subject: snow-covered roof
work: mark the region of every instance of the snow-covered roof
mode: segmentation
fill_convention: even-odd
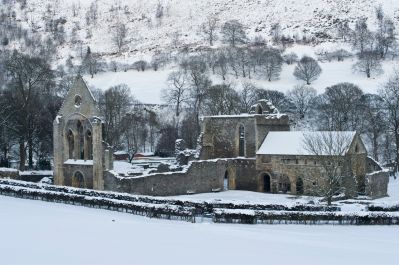
[[[334,131],[330,132],[324,131],[313,132],[305,131],[278,131],[276,132],[269,132],[267,136],[261,146],[257,152],[257,155],[315,155],[306,149],[305,139],[321,137],[340,139],[343,139],[342,142],[346,142],[347,149],[349,149],[351,143],[352,143],[356,133],[355,131],[340,131],[342,132]],[[348,150],[344,151],[347,152]]]
[[[128,155],[128,152],[124,151],[118,151],[114,152],[114,155]]]
[[[79,160],[69,159],[65,161],[64,164],[69,165],[93,165],[93,160]]]

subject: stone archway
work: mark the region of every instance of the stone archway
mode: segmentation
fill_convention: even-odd
[[[285,193],[290,193],[291,191],[291,182],[288,176],[284,175],[281,175],[278,179],[278,192]]]
[[[85,188],[85,180],[84,176],[80,171],[76,171],[73,176],[72,179],[72,187],[81,188]]]
[[[269,174],[265,173],[265,175],[264,173],[262,177],[263,179],[263,192],[268,193],[272,192],[271,191],[271,176]]]
[[[303,179],[301,177],[297,177],[296,182],[296,194],[299,195],[303,195],[304,193],[304,186]]]
[[[229,184],[230,178],[228,170],[226,170],[224,175],[223,184],[223,190],[225,191],[229,190],[230,186]]]

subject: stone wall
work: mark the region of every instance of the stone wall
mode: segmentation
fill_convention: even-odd
[[[202,126],[203,128],[203,137],[202,154],[201,159],[206,160],[206,159],[225,158],[233,158],[239,156],[239,129],[240,125],[243,125],[245,129],[245,157],[254,157],[256,152],[255,145],[255,141],[256,137],[255,132],[255,119],[250,116],[244,115],[242,116],[226,116],[204,117]]]
[[[5,168],[0,168],[0,178],[9,179],[19,179],[19,171],[15,169]]]
[[[377,198],[387,196],[387,189],[389,181],[389,172],[387,171],[382,170],[377,172],[366,174],[365,181],[365,191],[366,195],[372,198]]]
[[[229,177],[229,189],[257,191],[259,190],[259,179],[256,170],[256,159],[228,159],[227,170]]]
[[[124,178],[115,175],[109,172],[106,175],[104,180],[105,190],[145,195],[160,196],[168,196],[201,193],[214,192],[223,190],[224,180],[227,170],[229,177],[229,187],[232,189],[243,189],[256,190],[256,185],[251,185],[252,179],[247,180],[248,172],[255,172],[255,159],[218,159],[220,160],[192,161],[184,171],[151,174],[143,176],[131,177]],[[256,177],[256,174],[251,175]]]
[[[256,168],[260,179],[260,183],[259,191],[264,191],[264,176],[266,175],[270,176],[270,192],[275,193],[282,191],[280,185],[289,184],[289,191],[293,194],[301,193],[305,195],[317,196],[321,196],[323,192],[323,189],[327,187],[327,180],[324,176],[323,172],[323,168],[320,164],[317,157],[307,156],[262,155],[258,155],[257,158]],[[357,194],[357,182],[350,171],[350,169],[357,169],[356,173],[360,173],[359,167],[354,167],[353,162],[354,158],[347,157],[349,158],[343,159],[342,165],[339,170],[346,177],[341,181],[347,196],[352,197]],[[299,179],[301,179],[303,190],[297,189],[297,184]],[[365,172],[363,172],[364,177]]]
[[[75,164],[77,165],[69,164],[65,164],[63,168],[64,184],[66,186],[72,186],[72,178],[78,170],[83,175],[84,179],[84,188],[94,189],[93,188],[93,166],[91,165],[87,165]]]
[[[241,125],[245,127],[245,157],[252,158],[256,156],[256,152],[267,135],[269,131],[289,131],[289,123],[288,116],[279,114],[261,115],[250,115],[244,114],[242,115],[233,115],[204,117],[202,124],[203,138],[201,159],[234,158],[239,156],[239,129]]]

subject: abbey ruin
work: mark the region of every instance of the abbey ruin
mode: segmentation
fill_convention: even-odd
[[[304,139],[316,132],[298,132],[290,131],[290,124],[288,116],[280,113],[269,100],[261,100],[251,108],[250,114],[202,117],[202,136],[200,149],[196,155],[187,159],[186,164],[178,170],[160,170],[140,175],[122,176],[113,170],[113,148],[103,141],[102,122],[95,100],[82,78],[78,77],[70,89],[63,105],[54,123],[54,180],[56,185],[60,185],[147,195],[164,196],[211,192],[216,192],[229,189],[276,193],[288,193],[300,195],[319,195],[328,185],[328,171],[334,166],[335,174],[341,176],[340,181],[335,185],[339,185],[348,198],[362,194],[375,198],[387,195],[388,174],[375,162],[367,156],[367,152],[360,136],[355,132],[318,132],[321,137],[328,135],[333,140],[344,136],[347,140],[347,148],[341,153],[312,153],[303,146]]]

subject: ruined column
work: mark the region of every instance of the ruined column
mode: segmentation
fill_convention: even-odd
[[[64,185],[63,166],[64,159],[65,159],[64,155],[65,147],[64,149],[64,144],[65,138],[63,134],[64,122],[63,118],[61,116],[57,116],[53,123],[53,152],[54,162],[53,160],[54,166],[54,173],[53,171],[54,183],[56,185]]]
[[[92,126],[93,130],[92,134],[93,142],[92,140],[93,148],[93,189],[98,190],[104,190],[104,181],[103,174],[104,170],[103,161],[102,138],[102,126],[101,122],[102,121],[97,118],[96,117],[93,121]]]

